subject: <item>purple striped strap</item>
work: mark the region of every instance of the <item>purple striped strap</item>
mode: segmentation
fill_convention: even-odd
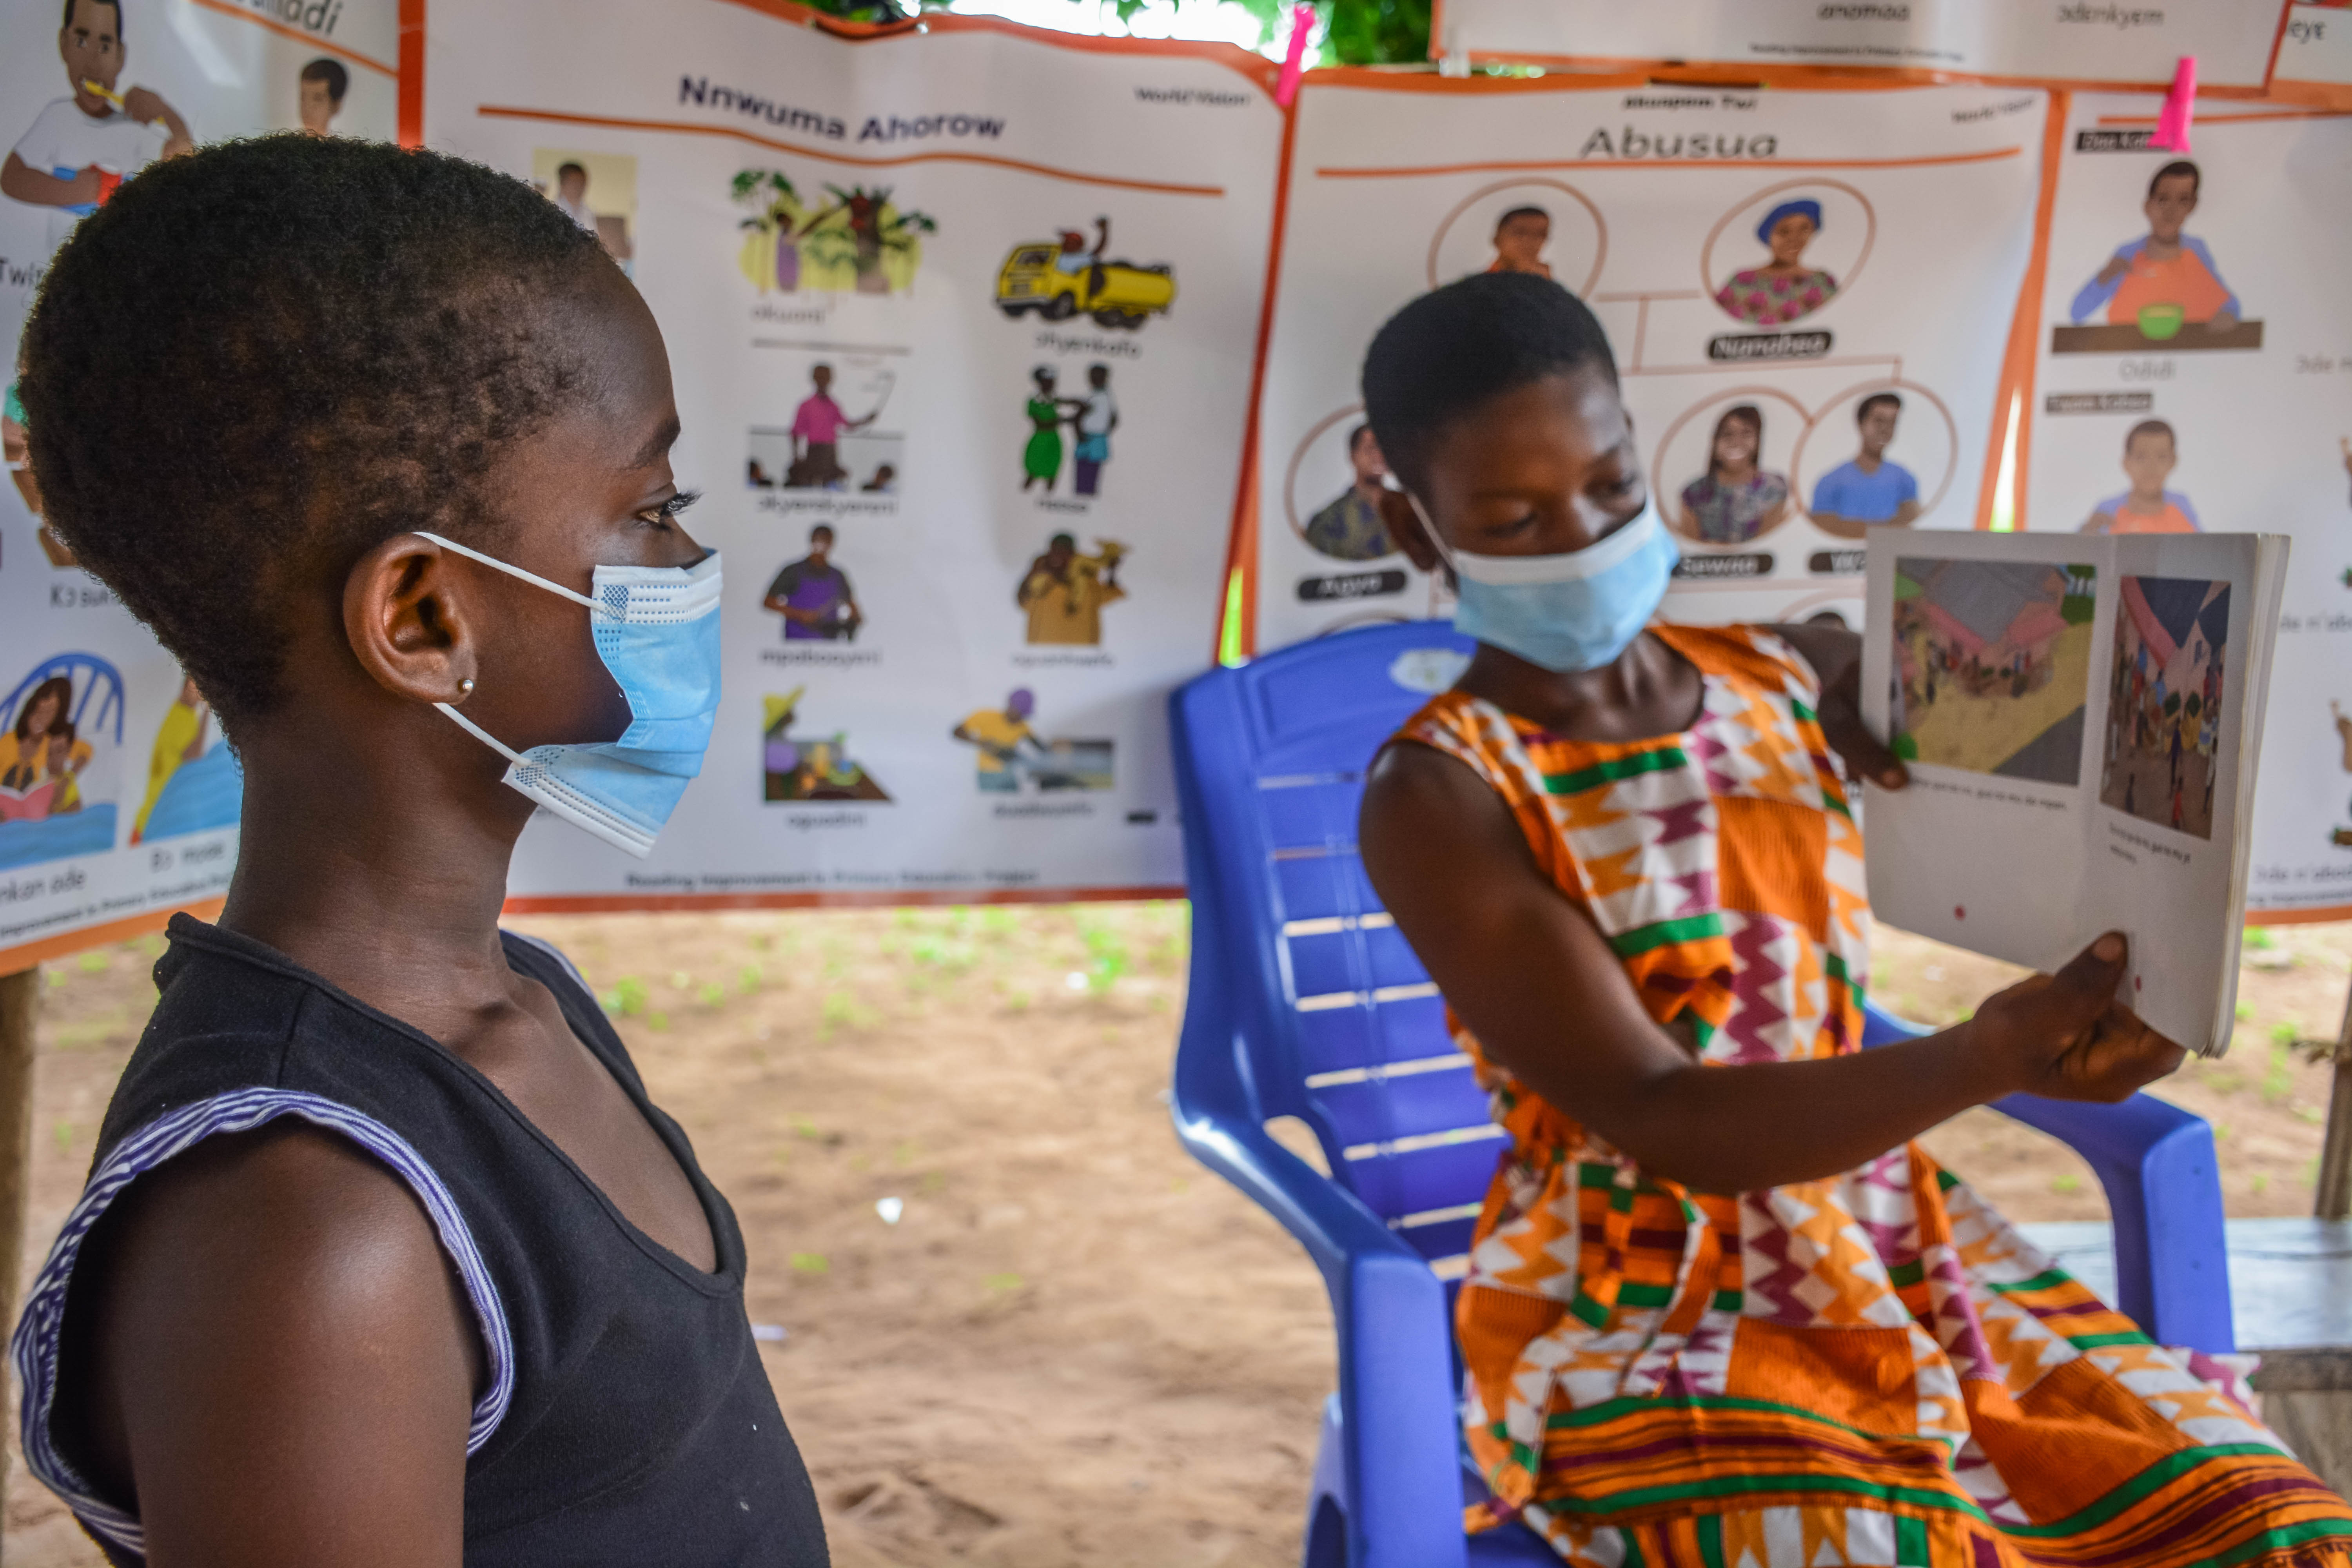
[[[247,1131],[289,1114],[348,1139],[392,1168],[425,1207],[443,1247],[456,1265],[478,1319],[489,1373],[489,1386],[473,1408],[467,1447],[469,1456],[488,1441],[501,1422],[512,1396],[515,1374],[512,1340],[499,1293],[463,1215],[441,1179],[405,1140],[381,1123],[338,1102],[303,1092],[256,1088],[211,1097],[160,1117],[119,1143],[91,1177],[30,1289],[10,1350],[21,1383],[20,1436],[27,1468],[94,1532],[124,1550],[144,1556],[143,1530],[135,1515],[100,1499],[52,1445],[49,1420],[56,1394],[62,1321],[72,1268],[89,1232],[131,1181],[212,1135]]]

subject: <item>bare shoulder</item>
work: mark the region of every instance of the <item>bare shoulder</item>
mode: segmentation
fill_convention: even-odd
[[[1375,830],[1417,832],[1459,826],[1465,816],[1475,817],[1481,805],[1498,817],[1507,819],[1507,809],[1495,792],[1465,761],[1436,747],[1406,739],[1391,742],[1376,755],[1368,772],[1360,818],[1367,839]]]
[[[383,1547],[433,1545],[410,1561],[437,1562],[458,1524],[441,1515],[461,1496],[467,1426],[484,1367],[479,1330],[432,1220],[401,1176],[342,1137],[289,1117],[250,1132],[212,1137],[135,1181],[95,1229],[76,1268],[60,1425],[79,1436],[104,1492],[136,1496],[151,1545],[282,1541],[292,1556],[256,1550],[244,1562],[298,1562],[299,1543],[374,1532]]]
[[[341,1137],[289,1116],[250,1132],[212,1137],[137,1180],[108,1217],[115,1268],[134,1274],[154,1270],[272,1278],[303,1277],[352,1305],[371,1307],[417,1290],[413,1275],[421,1264],[430,1284],[443,1257],[434,1225],[412,1190],[391,1168]]]
[[[1442,885],[1507,867],[1517,871],[1531,868],[1528,847],[1508,805],[1465,760],[1426,744],[1400,740],[1382,749],[1368,772],[1359,824],[1360,851],[1376,888],[1393,904],[1408,887],[1423,895]]]

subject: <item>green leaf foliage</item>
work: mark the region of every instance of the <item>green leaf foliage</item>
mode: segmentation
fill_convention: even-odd
[[[1318,6],[1328,29],[1318,63],[1355,65],[1423,64],[1429,59],[1431,0],[1321,0]],[[805,0],[814,9],[850,21],[883,23],[908,19],[921,10],[944,9],[948,0]],[[1175,0],[1180,6],[1200,7],[1223,3],[1238,5],[1260,22],[1262,41],[1272,39],[1286,26],[1290,5],[1282,0]],[[1147,0],[1109,0],[1109,7],[1124,25],[1144,8]],[[1089,4],[1092,0],[1070,0],[1073,5]]]

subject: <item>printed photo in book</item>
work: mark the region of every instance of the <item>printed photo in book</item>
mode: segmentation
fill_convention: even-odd
[[[1906,789],[1864,788],[1870,894],[1876,913],[1893,925],[2009,961],[2050,970],[2105,930],[2122,930],[2133,943],[2125,999],[2155,1026],[2189,1048],[2218,1055],[2229,1040],[2251,856],[2254,771],[2287,552],[2283,537],[2253,534],[2098,535],[1874,531],[1868,542],[1864,712],[1911,770]]]

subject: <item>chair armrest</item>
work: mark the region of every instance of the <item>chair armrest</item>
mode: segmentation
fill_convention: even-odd
[[[2067,1102],[2018,1094],[1995,1102],[1994,1109],[2069,1144],[2091,1164],[2105,1189],[2112,1218],[2119,1308],[2160,1343],[2221,1353],[2235,1349],[2223,1205],[2212,1129],[2200,1117],[2142,1092],[2118,1103]]]
[[[1993,1103],[1993,1109],[2065,1142],[2091,1164],[2107,1195],[2116,1258],[2118,1308],[2159,1342],[2212,1352],[2234,1350],[2223,1210],[2211,1128],[2195,1114],[2142,1093],[2118,1103],[2061,1101],[2020,1093]],[[1891,1015],[1866,1003],[1864,1047],[1933,1032]]]
[[[1360,1201],[1279,1144],[1259,1124],[1215,981],[1196,961],[1171,1098],[1176,1131],[1189,1151],[1250,1196],[1300,1241],[1325,1277],[1337,1331],[1349,1544],[1348,1562],[1356,1568],[1464,1568],[1467,1561],[1462,1521],[1458,1420],[1444,1289],[1426,1262]]]

